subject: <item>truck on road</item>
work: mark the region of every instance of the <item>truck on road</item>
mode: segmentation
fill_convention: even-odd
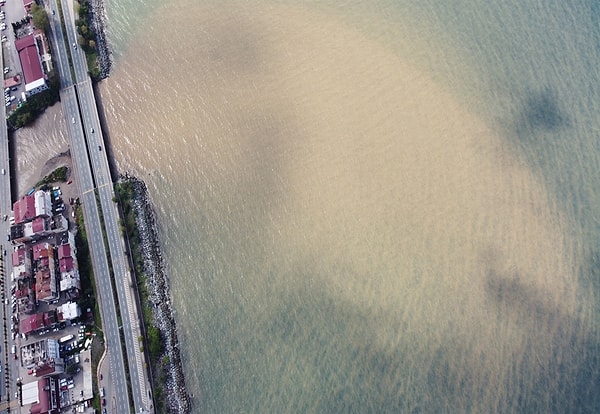
[[[61,344],[71,341],[74,337],[74,336],[72,333],[71,335],[67,335],[60,338],[58,342]]]

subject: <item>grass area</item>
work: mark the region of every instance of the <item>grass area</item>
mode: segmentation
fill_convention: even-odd
[[[74,3],[75,7],[75,12],[78,17],[75,21],[78,34],[78,42],[80,46],[86,54],[86,58],[88,66],[88,70],[90,75],[93,80],[98,80],[100,75],[100,70],[98,65],[96,43],[96,33],[92,30],[92,26],[90,21],[91,15],[91,7],[88,0],[79,0]]]

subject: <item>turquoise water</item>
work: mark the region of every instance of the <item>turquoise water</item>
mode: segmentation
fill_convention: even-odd
[[[118,166],[146,178],[159,218],[188,383],[198,413],[379,412],[594,412],[599,410],[598,243],[600,234],[598,114],[598,9],[594,2],[415,2],[280,2],[138,1],[106,3],[116,60],[114,74],[101,87]]]

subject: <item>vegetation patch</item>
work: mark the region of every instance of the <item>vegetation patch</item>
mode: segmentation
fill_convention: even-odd
[[[60,97],[59,92],[60,87],[58,75],[55,69],[48,73],[48,89],[34,95],[28,98],[27,101],[21,103],[7,118],[8,125],[11,129],[15,130],[31,123],[48,107],[59,101]]]
[[[127,180],[122,180],[115,185],[115,197],[114,201],[119,203],[122,218],[121,229],[129,247],[131,265],[135,273],[136,284],[142,309],[142,314],[145,332],[145,337],[139,337],[140,348],[146,352],[151,367],[153,382],[152,386],[156,412],[165,412],[166,403],[164,390],[162,384],[166,383],[166,371],[168,367],[163,364],[165,351],[164,342],[160,329],[156,325],[156,321],[148,288],[148,278],[144,270],[144,257],[142,251],[141,241],[134,202],[138,196],[133,181]]]
[[[35,184],[35,187],[39,187],[53,183],[58,182],[66,182],[68,175],[68,166],[61,166],[53,171],[53,172],[47,175],[41,180]]]
[[[92,8],[88,0],[78,0],[78,17],[75,21],[78,34],[78,42],[80,46],[86,54],[89,73],[93,80],[99,80],[100,76],[100,68],[98,63],[97,42],[97,35],[93,29],[92,20]]]

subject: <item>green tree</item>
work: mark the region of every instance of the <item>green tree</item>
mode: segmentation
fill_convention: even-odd
[[[35,26],[45,32],[46,32],[49,26],[49,21],[48,16],[44,8],[35,3],[33,3],[30,10],[30,14],[32,15],[34,24]]]
[[[80,367],[79,365],[75,364],[71,365],[68,365],[65,371],[68,375],[74,375]]]

